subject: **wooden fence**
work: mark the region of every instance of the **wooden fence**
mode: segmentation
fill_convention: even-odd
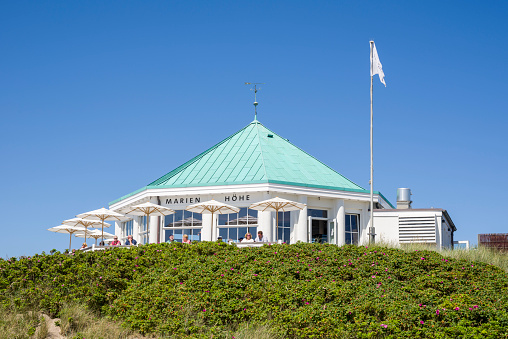
[[[479,234],[478,237],[478,246],[482,246],[488,248],[494,249],[502,251],[508,251],[508,233],[499,233],[495,234]]]

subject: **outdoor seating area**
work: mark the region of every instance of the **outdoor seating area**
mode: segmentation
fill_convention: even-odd
[[[96,210],[80,214],[74,218],[63,221],[61,225],[47,229],[56,233],[64,233],[69,234],[69,251],[71,251],[72,243],[72,235],[86,239],[80,249],[86,251],[98,249],[104,249],[110,247],[105,245],[106,241],[110,241],[109,245],[116,246],[122,246],[118,239],[116,235],[104,232],[104,227],[108,228],[112,226],[104,221],[127,221],[131,219],[128,215],[146,215],[147,219],[152,214],[165,215],[175,213],[171,209],[150,203],[147,203],[128,208],[123,211],[123,214],[103,208]],[[95,244],[90,247],[87,244],[87,238],[95,238]],[[123,246],[137,245],[137,241],[131,239],[131,243]],[[103,246],[97,246],[97,241],[100,237],[102,239],[100,243]],[[91,227],[99,227],[100,224],[101,229],[88,229]]]
[[[128,248],[132,245],[137,245],[138,241],[134,240],[132,235],[128,235],[127,240],[122,244],[118,239],[118,235],[104,232],[104,228],[108,228],[112,226],[104,221],[124,222],[133,219],[129,216],[141,216],[146,218],[146,227],[149,228],[150,220],[150,216],[160,216],[162,217],[176,213],[173,209],[149,202],[145,202],[137,205],[129,206],[114,211],[104,208],[80,214],[74,218],[63,221],[61,225],[48,229],[51,232],[69,234],[69,251],[72,251],[72,236],[84,238],[86,240],[79,249],[84,252],[91,251],[104,250],[113,247],[121,248],[124,247]],[[192,212],[202,214],[210,214],[212,218],[211,228],[209,232],[211,239],[218,239],[222,238],[217,234],[217,226],[214,221],[214,215],[233,213],[238,213],[240,208],[214,200],[213,199],[202,203],[201,202],[187,206],[186,210]],[[261,211],[274,211],[276,215],[276,227],[278,227],[278,211],[284,211],[301,210],[307,205],[300,203],[276,197],[271,199],[252,204],[249,208]],[[259,247],[267,243],[261,232],[260,242],[255,241],[250,233],[246,234],[249,238],[242,242],[234,243],[239,247]],[[87,239],[91,238],[95,239],[95,243],[90,246],[87,243]],[[187,235],[184,235],[184,243],[191,243]],[[102,239],[98,246],[97,239]],[[283,243],[279,239],[278,243]],[[98,229],[90,229],[94,227]],[[108,245],[105,244],[109,241]]]

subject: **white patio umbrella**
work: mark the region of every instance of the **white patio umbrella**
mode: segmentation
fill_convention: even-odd
[[[283,212],[297,210],[302,210],[307,205],[305,204],[288,200],[277,197],[270,199],[266,200],[256,203],[250,205],[249,208],[254,209],[260,211],[276,211],[276,237],[278,241],[278,212],[281,211]]]
[[[73,232],[74,236],[79,237],[85,238],[85,242],[86,244],[86,239],[87,237],[90,238],[92,234],[93,234],[95,230],[91,229],[84,229],[86,230],[82,230],[74,233]],[[100,231],[99,232],[100,234]]]
[[[187,206],[186,210],[202,214],[212,214],[212,221],[211,230],[212,240],[216,240],[216,230],[214,227],[214,221],[213,214],[224,214],[237,213],[241,210],[237,207],[216,201],[212,199],[212,200]]]
[[[63,221],[62,224],[66,225],[75,226],[81,226],[87,229],[90,227],[97,227],[101,226],[101,222],[97,220],[90,220],[79,218],[75,217],[77,218],[68,219]],[[109,227],[112,225],[105,223],[104,222],[104,227]],[[85,243],[87,234],[85,231]]]
[[[57,233],[68,233],[70,237],[69,248],[70,251],[71,249],[71,242],[72,234],[78,232],[87,230],[83,227],[77,226],[64,225],[60,225],[48,229],[48,231],[51,231]]]
[[[95,239],[95,245],[97,245],[97,238],[101,238],[102,234],[101,230],[95,229],[93,230],[88,230],[88,232],[79,232],[79,231],[73,234],[77,237],[84,238],[86,238],[87,235],[88,236]],[[104,232],[103,234],[105,239],[107,240],[112,239],[116,236],[110,233]]]
[[[176,213],[170,208],[149,202],[146,202],[141,204],[123,208],[119,210],[121,213],[131,215],[146,216],[147,220],[147,229],[149,229],[149,218],[151,215],[156,216],[164,216]]]
[[[77,215],[78,219],[79,218],[90,220],[101,220],[101,229],[103,234],[103,229],[105,225],[109,225],[104,223],[105,220],[112,221],[125,221],[131,219],[121,214],[104,208],[99,209],[84,213]],[[102,240],[104,240],[104,236],[102,236]]]

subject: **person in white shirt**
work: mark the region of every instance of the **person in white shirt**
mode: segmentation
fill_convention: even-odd
[[[252,235],[250,233],[246,233],[245,236],[245,238],[240,242],[245,243],[255,242],[254,241],[252,238]]]
[[[263,236],[263,232],[262,231],[258,231],[258,235],[255,239],[254,241],[257,242],[268,242],[268,239],[267,238]]]

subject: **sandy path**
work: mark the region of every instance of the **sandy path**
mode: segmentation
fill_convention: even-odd
[[[57,318],[53,319],[51,319],[48,315],[44,314],[42,315],[46,321],[47,326],[48,330],[48,334],[46,338],[51,339],[65,339],[65,337],[60,334],[60,327],[56,326],[55,322],[61,320]]]

